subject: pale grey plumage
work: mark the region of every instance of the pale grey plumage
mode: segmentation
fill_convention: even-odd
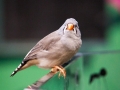
[[[69,19],[67,19],[63,25],[57,30],[51,33],[39,41],[28,53],[25,57],[23,61],[19,66],[12,74],[11,76],[12,76],[18,71],[28,62],[32,60],[37,60],[37,61],[36,65],[41,68],[52,68],[53,66],[60,65],[64,64],[66,62],[72,58],[73,56],[78,50],[82,43],[80,29],[79,31],[78,23],[75,19],[71,18]],[[73,31],[66,30],[67,26],[67,24],[68,24],[71,23],[75,25],[73,26],[75,26]]]

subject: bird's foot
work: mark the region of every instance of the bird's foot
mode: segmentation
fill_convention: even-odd
[[[61,66],[54,66],[51,70],[51,72],[56,73],[59,71],[59,76],[58,74],[59,77],[62,76],[65,78],[66,77],[66,73],[65,69]]]

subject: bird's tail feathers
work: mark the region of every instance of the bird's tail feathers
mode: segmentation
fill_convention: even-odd
[[[27,63],[23,61],[22,61],[18,67],[12,72],[11,77],[15,75],[20,69],[21,71],[21,68]]]

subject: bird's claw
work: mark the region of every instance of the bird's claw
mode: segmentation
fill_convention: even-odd
[[[59,73],[58,77],[60,78],[60,76],[63,76],[65,78],[66,77],[66,73],[65,69],[61,66],[54,66],[51,71],[52,72],[57,73],[59,70]]]

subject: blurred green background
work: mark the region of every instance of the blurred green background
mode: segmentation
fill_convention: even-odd
[[[14,77],[10,77],[10,75],[17,66],[19,65],[26,54],[37,42],[39,40],[46,35],[51,32],[60,27],[65,20],[70,17],[77,19],[78,20],[82,35],[83,44],[79,52],[84,53],[91,53],[88,55],[84,55],[73,62],[66,68],[67,72],[67,76],[65,80],[61,77],[60,80],[56,74],[50,81],[41,87],[44,90],[97,90],[95,89],[102,90],[120,90],[119,83],[120,85],[120,78],[119,80],[120,72],[119,73],[120,65],[120,59],[119,61],[120,55],[120,39],[119,41],[120,35],[120,4],[119,0],[85,0],[87,1],[80,0],[72,1],[74,0],[66,1],[63,0],[59,1],[43,1],[35,0],[37,1],[28,0],[24,1],[14,0],[9,1],[7,0],[0,0],[0,72],[0,90],[22,90],[30,84],[31,84],[49,72],[49,70],[40,69],[34,66],[22,71],[18,72]],[[103,67],[106,71],[106,76],[99,76],[100,72]],[[92,81],[90,84],[90,79],[92,75],[97,75]],[[105,53],[98,53],[103,52]]]

